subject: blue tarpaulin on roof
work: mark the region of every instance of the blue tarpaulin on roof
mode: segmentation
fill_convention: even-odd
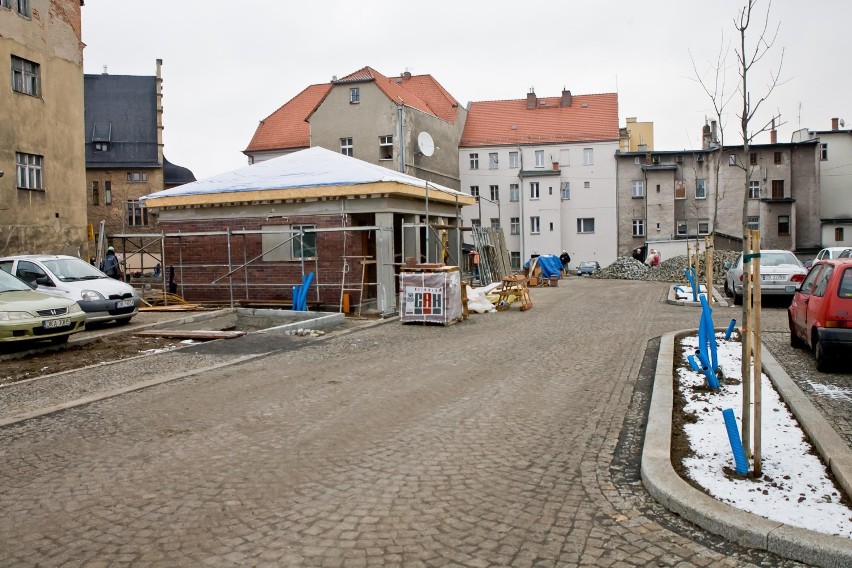
[[[562,264],[558,256],[554,255],[541,255],[537,257],[538,261],[537,266],[541,268],[543,278],[548,278],[551,276],[557,276],[561,277],[562,271]],[[529,268],[531,261],[528,260],[524,265],[525,268]]]

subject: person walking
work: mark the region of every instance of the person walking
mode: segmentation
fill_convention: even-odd
[[[563,250],[559,258],[562,264],[562,269],[563,275],[568,276],[568,269],[571,258],[567,251]]]
[[[109,246],[103,261],[101,264],[101,270],[108,276],[115,279],[121,279],[119,261],[112,246]]]

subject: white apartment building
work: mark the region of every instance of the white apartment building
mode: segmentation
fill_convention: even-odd
[[[572,258],[572,266],[583,260],[597,260],[603,267],[615,260],[617,254],[616,165],[615,154],[619,147],[617,94],[573,95],[564,89],[561,97],[539,98],[531,91],[525,99],[471,103],[459,151],[460,190],[479,197],[477,205],[463,208],[464,224],[502,227],[513,265],[517,269],[534,254],[559,254],[566,249]]]

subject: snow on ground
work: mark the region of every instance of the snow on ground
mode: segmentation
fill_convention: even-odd
[[[678,368],[678,377],[686,399],[685,411],[694,414],[697,420],[684,426],[694,457],[684,460],[688,476],[719,501],[772,520],[829,534],[852,537],[852,509],[840,504],[841,492],[828,477],[824,466],[793,415],[782,401],[766,375],[762,374],[762,477],[758,479],[736,476],[734,459],[724,422],[722,411],[727,408],[733,408],[738,428],[742,433],[742,384],[721,384],[719,391],[709,391],[703,373],[688,368]],[[724,333],[716,333],[718,364],[726,378],[740,380],[741,345],[739,341],[725,340]],[[694,354],[698,341],[697,335],[681,339],[683,357]],[[749,461],[750,472],[754,463]]]
[[[677,285],[673,287],[675,294],[675,299],[680,300],[697,301],[699,300],[693,300],[693,287],[686,285]],[[699,284],[697,294],[706,294],[706,288],[703,284]]]

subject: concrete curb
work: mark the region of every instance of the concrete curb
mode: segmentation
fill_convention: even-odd
[[[691,486],[676,474],[671,463],[671,420],[673,408],[673,379],[674,339],[676,335],[695,331],[682,330],[667,334],[662,337],[656,370],[641,463],[641,477],[649,493],[666,508],[705,529],[744,546],[766,550],[787,558],[822,567],[843,567],[852,565],[852,539],[829,535],[772,521],[719,502]],[[763,348],[764,369],[785,401],[793,401],[798,410],[791,404],[791,408],[817,450],[834,471],[839,469],[838,479],[850,479],[849,451],[830,426],[815,409],[767,350]]]

